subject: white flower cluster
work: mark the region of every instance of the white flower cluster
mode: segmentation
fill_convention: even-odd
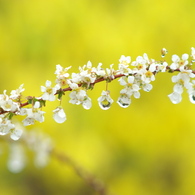
[[[24,91],[23,86],[22,84],[17,90],[13,90],[12,89],[11,94],[9,97],[6,93],[6,91],[5,89],[3,94],[0,94],[0,109],[2,112],[2,114],[0,116],[0,135],[5,135],[9,133],[10,133],[10,135],[11,139],[16,140],[18,140],[22,134],[22,130],[17,128],[15,124],[12,123],[10,119],[11,119],[14,114],[18,114],[20,111],[20,100],[21,92]]]
[[[117,101],[117,102],[121,107],[125,108],[129,106],[131,102],[131,98],[132,94],[135,98],[140,98],[140,94],[139,90],[142,89],[148,92],[152,89],[152,84],[151,86],[150,82],[155,80],[155,74],[158,72],[165,72],[168,65],[166,62],[159,63],[152,59],[150,61],[146,53],[142,56],[138,56],[135,62],[134,60],[131,64],[131,70],[129,67],[131,61],[130,57],[121,56],[120,60],[118,61],[120,62],[119,67],[119,73],[125,75],[119,79],[120,84],[125,88],[120,91],[120,96]]]
[[[195,80],[192,80],[190,79],[195,77],[195,76],[194,72],[191,69],[192,62],[194,62],[195,58],[195,48],[192,48],[191,58],[191,63],[189,63],[189,55],[187,54],[183,54],[181,58],[177,55],[173,55],[172,58],[172,63],[170,66],[170,70],[174,71],[176,70],[180,72],[178,74],[173,76],[172,78],[172,82],[176,84],[174,85],[173,89],[173,93],[169,94],[168,96],[170,99],[172,103],[176,104],[181,102],[182,98],[183,89],[186,88],[189,95],[189,98],[192,103],[195,104]]]
[[[17,140],[22,135],[22,130],[17,129],[11,120],[14,115],[21,115],[27,117],[22,121],[24,126],[27,126],[33,124],[37,121],[42,122],[44,121],[44,111],[42,111],[46,101],[53,101],[57,98],[60,102],[59,106],[53,110],[53,118],[58,123],[63,123],[66,119],[66,115],[62,106],[61,103],[63,95],[68,91],[70,91],[69,97],[70,97],[69,103],[81,105],[86,109],[90,109],[92,105],[91,98],[88,96],[87,91],[93,89],[94,85],[99,82],[106,81],[106,90],[102,91],[101,95],[97,100],[100,107],[104,110],[106,110],[110,108],[113,102],[108,89],[108,83],[115,79],[119,78],[119,82],[123,87],[118,98],[117,103],[124,108],[128,107],[131,103],[132,96],[135,98],[140,98],[140,89],[149,92],[152,88],[151,82],[155,80],[155,75],[160,72],[179,72],[178,75],[173,75],[172,80],[175,84],[173,91],[169,96],[170,100],[175,104],[180,102],[182,99],[183,88],[186,88],[191,102],[195,104],[195,80],[191,80],[195,77],[195,72],[191,70],[192,65],[195,61],[195,48],[191,47],[191,55],[183,54],[181,58],[177,55],[172,55],[172,62],[169,66],[165,60],[157,61],[153,59],[149,59],[147,54],[143,54],[143,56],[138,56],[135,61],[131,61],[131,57],[122,55],[119,61],[118,68],[116,71],[113,67],[113,63],[109,68],[103,69],[101,62],[94,68],[89,60],[83,67],[79,67],[79,72],[70,74],[68,72],[71,67],[64,68],[60,65],[56,65],[55,75],[56,73],[56,83],[53,88],[51,81],[47,80],[45,86],[41,86],[42,95],[39,97],[33,97],[29,96],[25,99],[21,96],[24,89],[22,84],[17,90],[12,90],[10,96],[6,95],[6,89],[3,94],[0,94],[0,135],[5,135],[10,133],[12,139]],[[161,55],[163,58],[167,54],[167,50],[164,47],[161,51]]]

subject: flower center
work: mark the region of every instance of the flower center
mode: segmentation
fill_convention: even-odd
[[[146,77],[150,77],[154,74],[150,71],[148,71],[145,73]]]
[[[181,78],[178,82],[178,84],[182,85],[183,87],[184,83],[184,82]]]
[[[183,66],[185,63],[185,61],[184,60],[180,60],[179,62],[179,66]]]
[[[47,93],[51,94],[52,92],[52,88],[50,87],[49,86],[46,90]]]

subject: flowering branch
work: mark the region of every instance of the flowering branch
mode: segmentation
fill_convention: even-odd
[[[79,73],[72,73],[71,76],[68,72],[71,67],[64,68],[60,65],[56,65],[56,83],[53,88],[51,81],[47,80],[45,86],[41,86],[42,95],[39,97],[35,97],[31,96],[23,97],[22,93],[24,89],[22,84],[17,90],[12,90],[10,95],[7,95],[5,89],[3,94],[0,94],[0,135],[5,135],[10,133],[11,139],[18,140],[22,134],[22,130],[17,128],[12,122],[12,118],[16,115],[26,116],[26,118],[22,121],[24,126],[33,125],[36,121],[43,122],[44,120],[44,111],[41,111],[46,104],[46,101],[53,101],[57,98],[60,102],[59,106],[53,110],[53,117],[56,122],[63,123],[66,119],[66,115],[61,105],[62,98],[66,92],[70,91],[70,98],[69,103],[78,105],[82,105],[84,109],[90,109],[92,105],[91,99],[87,94],[87,90],[92,90],[97,83],[104,81],[106,81],[106,90],[102,91],[101,96],[97,99],[100,107],[104,110],[109,109],[114,101],[111,97],[108,88],[108,83],[112,82],[113,80],[118,79],[119,83],[124,87],[120,92],[117,102],[120,106],[124,108],[128,107],[131,103],[132,96],[135,98],[140,98],[140,91],[141,89],[148,92],[154,87],[150,83],[155,80],[155,75],[160,72],[167,72],[171,73],[176,72],[180,72],[172,77],[172,82],[175,83],[172,94],[167,95],[174,104],[181,102],[182,98],[183,88],[186,88],[189,95],[190,102],[195,103],[195,80],[192,79],[195,77],[195,71],[192,70],[192,65],[195,61],[195,48],[191,47],[191,54],[183,54],[181,58],[177,55],[172,55],[172,62],[170,65],[164,60],[157,61],[153,59],[148,58],[147,54],[143,54],[143,56],[138,56],[135,61],[131,61],[131,57],[122,55],[119,61],[118,68],[116,71],[113,67],[113,63],[109,68],[103,69],[100,62],[97,67],[93,67],[90,61],[82,67],[79,67]],[[164,48],[161,51],[161,56],[164,57],[168,51]]]

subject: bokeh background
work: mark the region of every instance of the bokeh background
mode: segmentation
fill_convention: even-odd
[[[195,46],[194,30],[195,14],[194,0],[174,0],[170,1],[140,0],[39,0],[0,0],[0,91],[7,89],[8,93],[13,89],[18,88],[20,84],[25,83],[24,95],[41,96],[40,86],[48,79],[55,82],[55,65],[60,64],[65,67],[72,66],[71,72],[77,72],[79,66],[83,66],[89,59],[95,67],[99,62],[103,62],[103,67],[109,67],[112,63],[117,70],[118,60],[122,54],[131,56],[133,60],[139,55],[146,53],[152,58],[161,60],[160,50],[164,47],[168,49],[166,60],[170,63],[172,54],[191,53],[191,47]],[[105,183],[111,193],[118,195],[191,195],[195,194],[195,127],[194,122],[195,106],[189,102],[188,97],[184,92],[182,103],[174,106],[166,96],[172,92],[171,74],[167,73],[157,75],[151,92],[141,92],[141,99],[133,99],[131,106],[125,109],[120,108],[116,102],[121,88],[116,80],[108,85],[115,103],[108,111],[101,110],[97,103],[97,99],[105,87],[105,83],[99,83],[89,95],[92,99],[93,107],[89,110],[85,110],[80,106],[68,104],[69,98],[68,92],[63,99],[63,106],[67,115],[67,121],[63,124],[56,124],[52,117],[52,111],[59,103],[50,101],[45,109],[45,123],[37,123],[32,127],[26,129],[30,131],[35,128],[37,132],[44,133],[52,138],[56,149],[66,154],[81,167],[94,175]],[[9,144],[1,138],[0,149],[1,153],[0,160],[0,190],[2,195],[22,194],[29,195],[93,195],[98,194],[82,180],[73,170],[71,166],[59,162],[55,158],[51,158],[47,166],[43,168],[37,168],[33,163],[33,154],[26,152],[27,162],[26,167],[19,173],[11,173],[6,166],[9,156]]]

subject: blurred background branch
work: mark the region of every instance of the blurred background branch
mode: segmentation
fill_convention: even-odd
[[[67,156],[66,156],[64,152],[59,152],[55,150],[53,150],[52,152],[51,150],[51,155],[55,158],[60,162],[65,165],[69,165],[81,179],[82,179],[90,186],[101,195],[110,195],[112,194],[108,193],[106,186],[99,179],[95,178],[95,176],[91,174],[79,166],[71,159]]]

